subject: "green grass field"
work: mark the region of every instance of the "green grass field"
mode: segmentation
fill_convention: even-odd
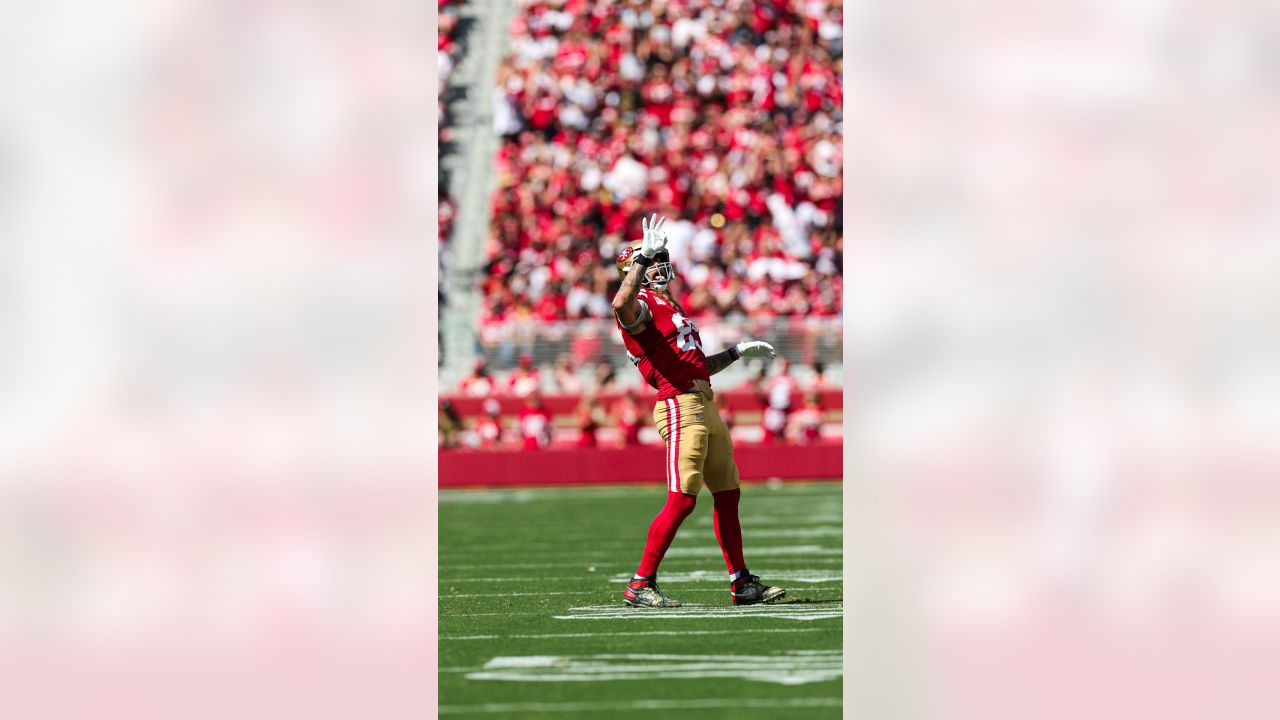
[[[730,604],[726,569],[712,530],[711,496],[704,489],[694,513],[684,523],[659,571],[659,585],[685,607],[667,610],[625,609],[620,596],[641,555],[648,524],[666,499],[663,485],[440,492],[440,713],[481,717],[616,717],[619,710],[651,710],[666,718],[741,718],[743,710],[766,711],[770,718],[840,718],[842,628],[841,483],[833,482],[744,485],[741,508],[746,561],[765,582],[787,588],[787,597],[771,605],[736,608]]]

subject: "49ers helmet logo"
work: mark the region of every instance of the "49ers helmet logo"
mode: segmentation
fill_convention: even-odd
[[[617,261],[618,263],[622,263],[627,261],[631,256],[633,252],[633,248],[629,245],[625,245],[619,255]]]

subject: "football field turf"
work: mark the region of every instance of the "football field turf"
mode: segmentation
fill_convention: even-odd
[[[639,562],[648,525],[666,499],[663,484],[606,487],[440,491],[439,682],[441,716],[615,718],[619,711],[653,711],[645,716],[674,718],[736,718],[763,713],[770,718],[840,718],[842,659],[842,485],[838,482],[791,482],[781,485],[744,485],[740,508],[747,564],[766,583],[786,587],[787,597],[775,603],[737,608],[730,604],[726,567],[713,533],[711,495],[704,490],[692,515],[684,522],[658,572],[662,591],[685,604],[679,609],[631,609],[622,605],[622,590]]]

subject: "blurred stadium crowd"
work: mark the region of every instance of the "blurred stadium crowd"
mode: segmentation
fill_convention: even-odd
[[[570,355],[562,355],[548,374],[541,371],[526,354],[515,369],[502,375],[491,373],[482,359],[462,382],[458,395],[441,398],[439,417],[441,448],[512,449],[536,450],[551,447],[589,447],[661,444],[651,420],[651,398],[635,385],[621,385],[610,362],[596,363],[585,376]],[[793,373],[790,362],[782,357],[771,367],[763,367],[740,385],[717,392],[716,405],[737,440],[770,444],[813,444],[839,435],[840,408],[829,411],[830,392],[840,393],[839,385],[830,383],[820,363],[808,373]],[[513,397],[521,405],[512,413]]]
[[[671,256],[680,276],[679,299],[694,319],[839,315],[841,311],[842,231],[841,3],[836,0],[786,0],[760,4],[734,0],[587,2],[583,0],[519,0],[510,28],[510,50],[499,70],[494,96],[494,129],[503,139],[494,164],[498,175],[485,251],[481,329],[610,316],[609,298],[618,281],[612,262],[621,241],[638,236],[639,217],[653,211],[670,217]]]
[[[437,58],[438,84],[437,91],[439,116],[438,133],[438,144],[442,149],[452,141],[451,119],[447,111],[445,89],[457,59],[458,45],[455,33],[458,26],[458,17],[456,9],[457,0],[438,0],[438,47]],[[442,248],[452,233],[457,204],[448,191],[448,184],[442,175],[438,184],[438,242]]]

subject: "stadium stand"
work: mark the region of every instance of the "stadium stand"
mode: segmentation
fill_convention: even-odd
[[[732,0],[680,0],[656,3],[515,0],[494,84],[487,89],[495,139],[487,225],[473,230],[482,264],[476,277],[475,356],[454,367],[441,404],[441,477],[503,485],[507,460],[512,482],[650,480],[662,445],[651,420],[651,393],[625,358],[608,300],[619,285],[613,259],[621,242],[639,236],[639,219],[652,212],[669,216],[669,249],[681,280],[677,289],[710,354],[746,338],[769,339],[783,359],[771,367],[743,361],[716,378],[717,401],[742,451],[753,478],[840,476],[843,388],[827,379],[824,368],[841,364],[842,225],[841,4],[836,0],[790,0],[761,4]],[[776,462],[778,444],[789,445],[788,462]],[[527,452],[538,452],[538,463],[520,462]]]
[[[672,217],[670,251],[684,282],[681,302],[696,321],[743,315],[757,318],[783,316],[834,317],[840,313],[842,245],[840,3],[829,0],[764,4],[691,0],[651,4],[550,0],[520,0],[510,27],[510,52],[499,70],[494,126],[504,138],[494,163],[498,178],[486,248],[481,325],[486,328],[610,316],[608,298],[618,281],[611,262],[621,241],[638,235],[639,216],[652,211]]]
[[[458,16],[454,10],[455,0],[438,0],[438,44],[437,59],[438,81],[437,93],[438,101],[438,144],[442,155],[451,144],[453,135],[446,97],[446,88],[455,65],[458,46],[456,35]],[[444,277],[446,272],[445,260],[447,243],[452,234],[456,210],[456,202],[448,190],[448,179],[444,166],[440,165],[438,169],[438,277]],[[444,346],[443,317],[449,302],[442,284],[438,284],[440,323],[439,345]]]

